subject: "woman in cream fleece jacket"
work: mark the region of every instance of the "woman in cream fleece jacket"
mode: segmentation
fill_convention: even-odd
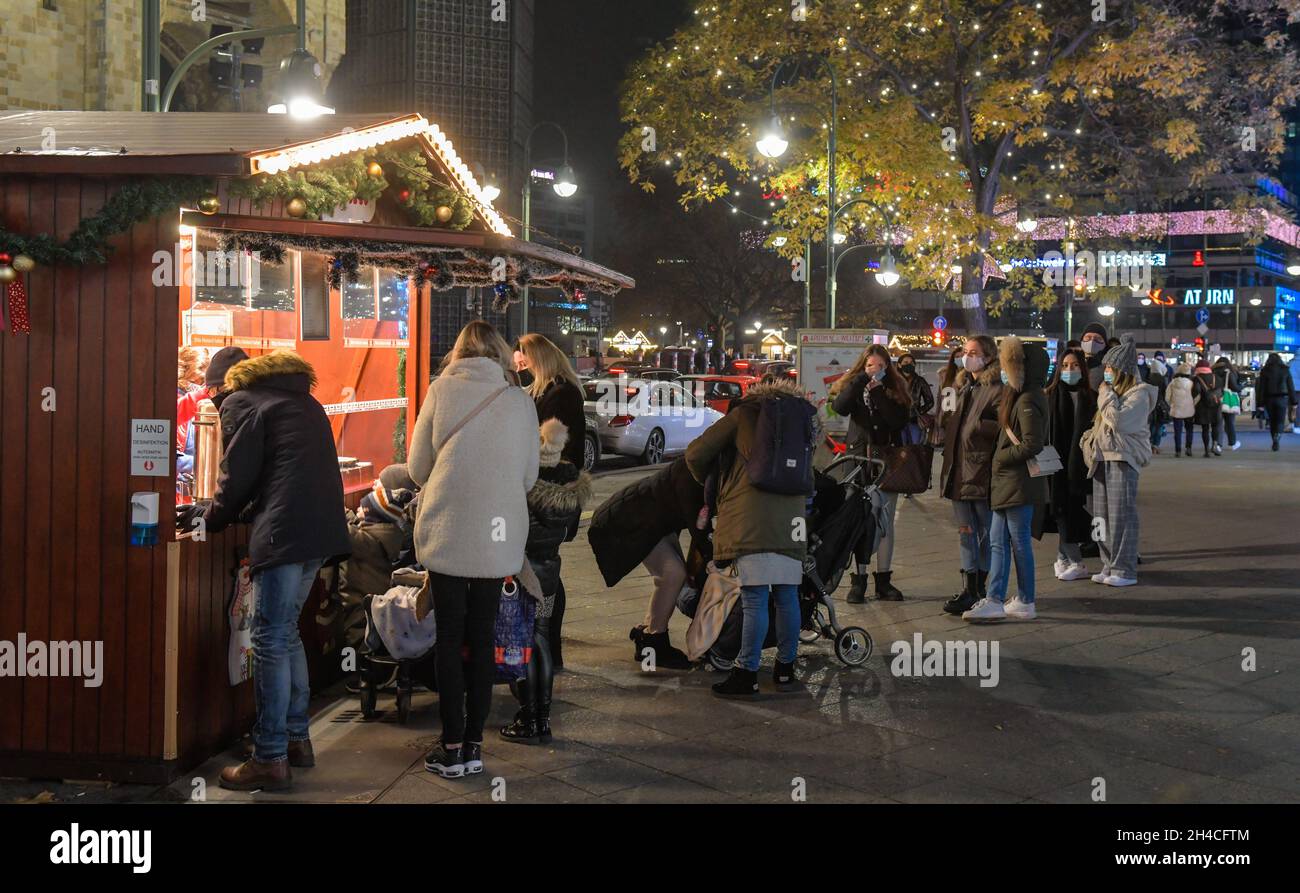
[[[539,476],[538,418],[532,399],[507,376],[512,351],[489,324],[475,320],[462,331],[438,378],[431,384],[414,427],[408,460],[408,472],[421,489],[414,533],[416,557],[429,572],[437,627],[436,665],[443,736],[425,760],[426,769],[451,779],[483,771],[480,743],[490,709],[494,669],[494,630],[504,577],[518,574],[524,566],[529,527],[527,495]],[[462,665],[461,649],[469,645],[468,673]]]

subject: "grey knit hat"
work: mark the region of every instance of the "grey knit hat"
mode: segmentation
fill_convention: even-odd
[[[1107,351],[1102,358],[1102,365],[1111,367],[1121,374],[1136,375],[1138,371],[1137,366],[1137,350],[1134,336],[1128,332],[1120,337],[1120,344]]]

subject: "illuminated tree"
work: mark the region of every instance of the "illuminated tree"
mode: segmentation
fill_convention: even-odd
[[[879,204],[898,220],[891,238],[901,245],[900,269],[913,288],[942,288],[958,278],[973,329],[985,328],[984,312],[1017,293],[1045,306],[1055,298],[1042,282],[1019,270],[1006,274],[1015,288],[985,292],[985,280],[1028,234],[1016,229],[1017,212],[1080,216],[1120,204],[1171,198],[1230,176],[1249,184],[1283,150],[1283,116],[1300,94],[1300,63],[1284,29],[1300,19],[1300,0],[1042,0],[879,0],[711,0],[695,9],[691,22],[635,63],[622,90],[622,116],[629,129],[621,144],[621,163],[631,179],[652,191],[656,174],[672,174],[686,206],[733,198],[737,190],[777,192],[785,197],[771,212],[774,238],[787,236],[782,252],[793,259],[805,238],[824,239],[827,215],[826,133],[830,84],[823,61],[834,64],[839,82],[837,177],[838,199],[869,198],[846,213],[840,228],[860,227],[860,237],[884,242],[887,228]],[[759,155],[754,143],[778,111],[790,149],[774,163]],[[782,61],[799,53],[809,62],[783,70],[770,106],[769,89]]]

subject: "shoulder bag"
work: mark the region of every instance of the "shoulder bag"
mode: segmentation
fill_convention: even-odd
[[[1027,460],[1026,466],[1031,477],[1045,477],[1063,469],[1063,464],[1058,452],[1051,444],[1045,444],[1040,452],[1035,456]],[[1019,446],[1022,444],[1009,427],[1005,427],[1005,432],[1014,445]]]

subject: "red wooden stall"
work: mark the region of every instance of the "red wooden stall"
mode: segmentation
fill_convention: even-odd
[[[338,452],[370,465],[342,471],[352,504],[400,450],[432,374],[430,307],[438,300],[463,300],[463,290],[532,285],[613,292],[635,285],[630,279],[577,257],[516,240],[444,136],[420,116],[338,116],[305,121],[272,115],[27,112],[0,115],[0,255],[13,255],[44,233],[63,245],[122,191],[182,175],[212,183],[208,203],[178,202],[112,233],[107,258],[35,265],[18,273],[27,295],[30,333],[18,334],[13,291],[0,282],[6,330],[0,333],[0,552],[6,574],[0,605],[0,775],[165,782],[205,759],[248,730],[253,713],[252,685],[227,680],[228,602],[244,530],[238,526],[201,542],[177,537],[169,522],[176,497],[174,455],[161,477],[132,474],[132,420],[167,420],[176,431],[176,352],[183,343],[212,349],[236,343],[253,355],[277,347],[293,348],[313,364],[320,380],[314,393],[332,415]],[[390,189],[367,209],[339,208],[336,222],[291,216],[284,200],[254,204],[230,188],[232,181],[314,166],[387,146],[422,149],[430,172],[469,202],[473,217],[465,229],[413,225]],[[24,641],[102,643],[102,682],[94,688],[77,676],[15,675],[2,654]],[[195,270],[210,249],[250,252],[271,242],[286,251],[284,264],[260,263],[260,290],[165,274]],[[156,546],[131,546],[130,495],[157,491],[163,520]],[[342,256],[358,264],[357,276],[331,285],[329,271]]]

